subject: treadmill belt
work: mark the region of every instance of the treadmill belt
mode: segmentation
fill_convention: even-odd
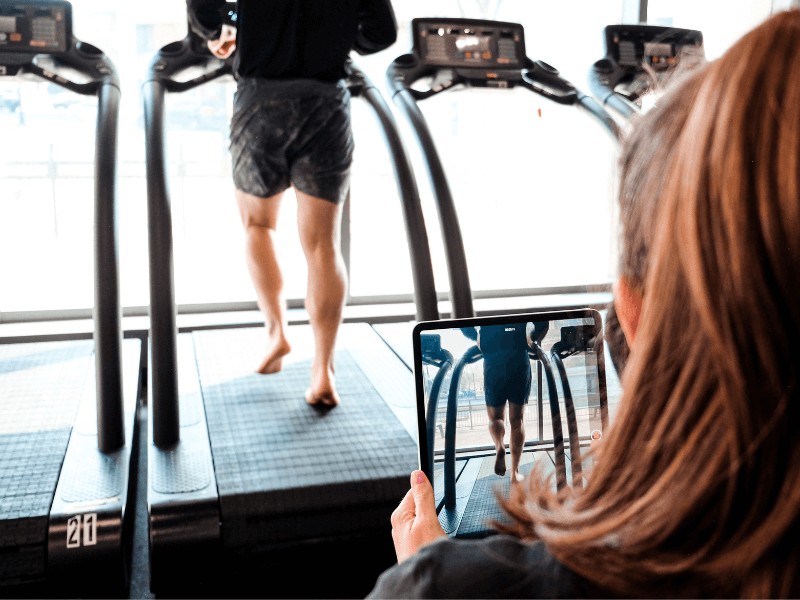
[[[483,536],[489,528],[489,522],[493,519],[503,522],[508,522],[508,518],[503,512],[497,503],[495,494],[498,490],[502,496],[507,496],[511,483],[510,473],[500,477],[494,473],[495,457],[493,455],[482,459],[478,475],[457,532],[457,537],[472,537]],[[534,463],[534,452],[524,452],[520,462],[520,471],[524,476],[529,473]],[[538,458],[544,457],[544,453],[537,453]],[[511,458],[507,457],[507,464]]]
[[[88,341],[6,344],[0,346],[0,475],[0,583],[21,582],[40,577],[44,571],[49,514],[62,465],[84,388],[93,363],[93,341]]]
[[[440,513],[440,521],[447,532],[461,538],[481,538],[494,531],[490,524],[492,520],[507,524],[510,520],[497,503],[496,494],[506,497],[509,493],[511,482],[509,473],[502,477],[494,473],[495,455],[490,456],[478,457],[457,461],[456,504],[455,508],[449,510],[443,507]],[[555,469],[548,452],[540,451],[524,451],[520,461],[520,473],[527,476],[538,462],[544,461],[544,474]],[[437,500],[441,501],[443,497],[443,463],[437,463],[434,468],[437,488]],[[507,468],[510,459],[507,455]]]
[[[336,361],[337,390],[342,404],[330,411],[314,409],[305,402],[304,393],[310,382],[312,340],[292,340],[293,351],[284,358],[282,372],[264,376],[251,370],[264,348],[264,328],[252,328],[195,332],[193,337],[219,493],[224,545],[245,548],[311,538],[360,533],[390,528],[388,517],[408,488],[409,467],[417,465],[417,446],[343,343],[337,344]]]

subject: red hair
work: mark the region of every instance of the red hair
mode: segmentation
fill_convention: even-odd
[[[613,594],[636,596],[697,596],[790,597],[800,595],[800,424],[798,388],[800,328],[800,9],[776,14],[740,39],[719,59],[697,68],[673,87],[634,125],[621,154],[621,201],[642,202],[646,218],[659,220],[648,243],[644,303],[635,345],[625,368],[622,401],[612,424],[597,451],[587,487],[564,496],[553,494],[550,483],[531,478],[530,489],[518,485],[504,504],[514,520],[513,531],[524,538],[541,538],[560,562]]]

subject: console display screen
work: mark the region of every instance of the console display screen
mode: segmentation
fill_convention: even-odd
[[[676,65],[684,52],[688,49],[701,49],[703,41],[700,31],[659,26],[639,25],[620,25],[606,27],[607,53],[621,66],[629,70],[640,70],[643,65],[648,65],[657,70],[664,70]]]
[[[455,68],[461,67],[521,69],[525,59],[524,33],[521,25],[512,23],[466,19],[426,19],[413,20],[415,52],[425,64],[433,66]]]
[[[65,1],[12,2],[0,4],[0,53],[16,52],[23,53],[62,53],[68,50],[71,33],[71,4]]]
[[[468,60],[490,60],[492,57],[491,38],[488,36],[463,35],[455,37],[455,46],[463,59]]]
[[[665,43],[650,42],[644,44],[644,58],[647,63],[657,68],[666,68],[677,64],[676,48],[671,44]]]
[[[0,16],[0,33],[12,33],[16,32],[16,17]]]

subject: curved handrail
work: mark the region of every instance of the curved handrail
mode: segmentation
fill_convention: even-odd
[[[150,287],[150,373],[151,403],[154,442],[157,447],[164,449],[174,446],[180,439],[177,345],[177,313],[174,295],[174,272],[172,234],[172,214],[166,177],[164,127],[164,102],[166,92],[182,92],[232,73],[230,65],[217,59],[198,45],[196,36],[189,34],[182,40],[164,46],[151,61],[147,77],[141,86],[144,103]],[[201,75],[185,81],[176,81],[175,76],[195,67],[207,69]]]
[[[572,483],[573,487],[582,487],[582,463],[579,436],[573,398],[569,381],[563,361],[559,355],[555,350],[551,350],[550,356],[558,371],[562,386],[565,407],[567,419],[568,432],[570,447],[570,454],[572,474]]]
[[[430,181],[435,192],[436,202],[442,236],[445,241],[445,252],[448,268],[452,314],[454,318],[471,317],[475,316],[472,298],[472,291],[463,240],[454,200],[445,174],[444,167],[425,119],[416,102],[416,98],[423,97],[411,89],[409,83],[430,73],[430,69],[420,68],[413,55],[402,55],[390,65],[387,74],[390,88],[393,92],[393,100],[406,115],[416,135],[425,157]]]
[[[559,403],[559,399],[551,364],[548,356],[541,347],[538,341],[534,341],[533,346],[529,351],[529,355],[536,360],[540,361],[543,366],[548,387],[548,397],[551,415],[551,420],[553,428],[553,435],[557,489],[562,489],[566,484],[566,469],[564,443],[563,433]]]
[[[453,355],[448,351],[440,348],[441,356],[435,361],[423,357],[424,362],[438,366],[438,371],[432,383],[425,415],[426,431],[428,472],[433,474],[434,442],[435,442],[436,416],[438,408],[438,402],[443,382],[453,365]]]
[[[476,344],[467,349],[455,365],[448,393],[448,400],[446,416],[445,433],[444,472],[445,489],[444,494],[444,506],[449,509],[455,508],[455,493],[455,470],[456,426],[458,406],[457,398],[458,386],[463,369],[468,364],[474,363],[483,356]]]
[[[378,119],[391,155],[395,172],[398,192],[401,198],[412,270],[417,321],[439,320],[439,315],[429,242],[416,179],[394,118],[382,95],[363,71],[350,61],[348,84],[351,94],[364,98],[374,110]]]
[[[0,50],[0,63],[13,65],[7,74],[17,76],[31,75],[83,95],[97,95],[98,101],[95,141],[94,213],[94,332],[98,449],[104,453],[112,453],[125,446],[124,405],[122,378],[122,335],[119,274],[118,209],[116,190],[119,103],[121,94],[118,75],[113,63],[99,48],[71,36],[67,51],[53,55],[39,54],[6,56]],[[70,79],[70,69],[88,77],[89,81],[77,82]],[[54,64],[44,67],[40,63],[46,59]]]

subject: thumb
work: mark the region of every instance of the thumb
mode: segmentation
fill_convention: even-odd
[[[431,484],[422,470],[414,470],[411,475],[411,488],[414,499],[417,516],[429,514],[432,512],[435,513],[435,502],[433,489]]]

